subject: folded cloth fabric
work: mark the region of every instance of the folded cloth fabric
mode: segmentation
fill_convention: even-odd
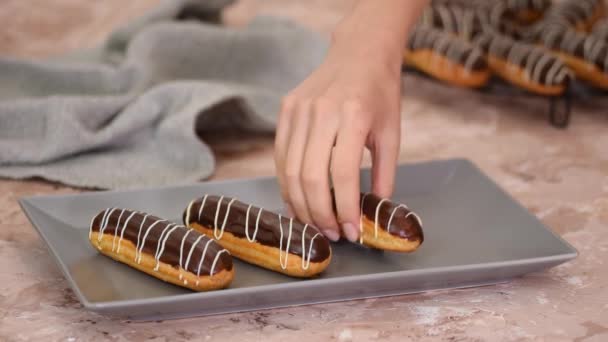
[[[12,178],[39,177],[71,185],[107,189],[131,188],[192,182],[209,176],[214,170],[214,159],[211,149],[198,137],[197,132],[218,130],[230,126],[254,132],[268,132],[273,131],[281,97],[302,80],[320,63],[327,50],[327,41],[322,37],[284,19],[260,17],[244,28],[226,28],[204,20],[216,18],[218,10],[231,1],[186,1],[168,0],[146,15],[113,33],[99,48],[45,61],[29,61],[0,58],[0,176]]]

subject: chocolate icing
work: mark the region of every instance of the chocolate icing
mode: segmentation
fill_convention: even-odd
[[[458,64],[462,65],[467,69],[474,71],[487,70],[487,64],[482,54],[478,49],[467,42],[449,33],[432,28],[420,26],[417,26],[411,33],[408,43],[408,49],[412,51],[425,50],[430,50]]]
[[[236,200],[232,202],[227,219],[226,213],[232,198],[207,195],[203,209],[199,214],[203,198],[196,199],[183,213],[184,224],[197,223],[213,231],[217,220],[217,235],[221,234],[221,226],[226,218],[226,223],[224,231],[244,239],[248,239],[245,229],[247,213],[249,205]],[[284,252],[288,242],[290,219],[269,211],[262,209],[255,241],[263,245],[278,248],[282,247]],[[309,225],[304,235],[305,257],[313,262],[322,262],[331,256],[329,241],[319,233],[317,229]],[[293,219],[291,239],[289,246],[289,253],[303,257],[302,242],[302,235],[305,225]],[[249,237],[253,237],[260,208],[251,206],[248,219]],[[283,230],[283,240],[281,245],[281,232],[279,222],[280,217]],[[190,222],[185,222],[188,215]],[[218,203],[220,203],[218,212]],[[190,215],[187,214],[190,209]],[[314,235],[318,237],[313,239]]]
[[[435,0],[422,14],[422,25],[429,25],[446,31],[456,33],[468,41],[482,32],[501,33],[515,38],[520,36],[525,29],[518,21],[518,14],[524,11],[532,11],[541,14],[550,6],[550,0],[531,0],[519,1],[501,0],[493,1],[485,0],[475,1],[443,0],[439,1]]]
[[[584,60],[589,63],[593,64],[601,70],[608,71],[608,41],[605,41],[593,34],[587,35],[579,32],[571,28],[555,23],[547,23],[537,28],[537,36],[541,43],[550,49],[571,55]]]
[[[378,211],[378,228],[387,231],[392,235],[412,241],[420,241],[421,244],[424,239],[421,223],[414,214],[408,216],[412,211],[397,203],[390,201],[383,201]],[[376,210],[383,199],[373,194],[369,193],[360,195],[360,203],[363,216],[368,220],[375,223],[376,215]],[[391,217],[393,215],[390,226],[387,226]]]
[[[552,0],[503,0],[507,8],[511,11],[533,10],[542,12],[549,8],[552,4]]]
[[[575,26],[586,22],[592,18],[603,5],[603,0],[566,0],[557,3],[552,6],[548,12],[545,19],[553,21],[556,21]]]
[[[442,4],[438,4],[427,7],[422,14],[420,25],[425,26],[429,26],[449,32],[457,34],[468,41],[473,35],[477,34],[483,30],[483,24],[481,11],[471,8],[463,7],[458,5]]]
[[[524,69],[527,73],[530,81],[544,85],[560,85],[566,83],[570,77],[570,73],[566,66],[561,60],[544,49],[533,45],[516,41],[506,36],[484,33],[475,38],[474,44],[490,56],[500,59]]]
[[[165,244],[165,248],[159,260],[176,268],[180,266],[180,251],[184,235],[190,230],[184,241],[182,257],[182,267],[186,266],[186,259],[194,243],[199,240],[192,252],[191,257],[186,269],[187,271],[197,274],[199,264],[209,238],[204,236],[200,239],[201,234],[195,231],[151,215],[145,217],[146,213],[135,212],[127,224],[123,234],[123,239],[130,241],[133,245],[138,246],[138,236],[143,245],[143,252],[155,257],[162,234],[177,226],[168,237]],[[92,231],[99,232],[103,224],[102,220],[107,211],[111,211],[102,234],[116,236],[116,246],[118,250],[120,237],[125,223],[134,211],[123,209],[106,209],[95,216],[91,224]],[[209,275],[216,255],[224,249],[213,240],[208,246],[199,275]],[[232,260],[229,254],[223,252],[219,257],[214,269],[214,274],[224,270],[232,270]],[[148,228],[158,220],[162,220],[151,228],[144,242],[143,237]]]
[[[593,26],[592,33],[592,35],[597,39],[602,40],[606,42],[608,42],[608,19],[604,19],[599,21]]]

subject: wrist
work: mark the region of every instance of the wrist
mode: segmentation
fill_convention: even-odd
[[[416,21],[422,9],[428,1],[424,0],[358,0],[350,11],[337,26],[332,35],[332,50],[341,51],[347,51],[350,57],[368,58],[374,61],[380,60],[393,67],[401,67],[403,51],[405,47],[410,30]]]
[[[378,29],[361,30],[353,26],[345,22],[340,24],[333,33],[331,39],[330,55],[335,55],[338,61],[344,61],[344,59],[378,63],[392,70],[396,68],[400,69],[401,67],[405,45],[401,38],[392,32],[388,32]]]

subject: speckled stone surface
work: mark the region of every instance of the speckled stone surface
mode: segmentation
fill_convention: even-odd
[[[208,341],[284,341],[288,338],[292,341],[394,341],[415,340],[477,341],[481,340],[608,341],[608,209],[608,98],[575,104],[572,125],[565,131],[548,126],[544,112],[547,104],[537,99],[514,99],[450,88],[408,75],[404,82],[402,162],[465,156],[472,160],[545,223],[580,251],[579,258],[565,265],[500,285],[462,290],[442,291],[414,295],[172,321],[139,323],[109,319],[83,310],[16,202],[17,198],[27,195],[74,192],[78,190],[42,181],[0,181],[0,340],[83,341],[99,340]],[[156,4],[156,0],[105,1],[63,0],[39,1],[1,0],[0,13],[0,54],[14,56],[41,57],[96,44],[115,26]],[[321,32],[329,32],[350,1],[248,1],[240,2],[225,14],[226,21],[235,25],[243,24],[257,12],[291,17]],[[222,179],[273,174],[272,137],[235,137],[209,137],[218,154],[219,165],[214,179]]]

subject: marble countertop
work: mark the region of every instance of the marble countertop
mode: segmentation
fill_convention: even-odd
[[[140,323],[109,319],[83,310],[39,238],[19,208],[16,200],[22,196],[80,191],[64,186],[36,180],[22,181],[0,180],[0,341],[40,340],[49,341],[129,340],[178,341],[285,340],[388,341],[421,340],[470,341],[487,340],[608,341],[608,331],[608,250],[608,98],[574,103],[572,125],[564,131],[547,124],[545,101],[529,98],[515,99],[451,88],[408,75],[404,81],[401,162],[457,157],[469,158],[547,225],[579,250],[580,255],[576,260],[544,272],[532,274],[505,284],[470,289],[430,292],[421,294],[170,321]],[[96,44],[115,26],[137,15],[158,1],[150,0],[88,2],[83,0],[56,0],[40,2],[37,12],[20,0],[5,0],[0,8],[0,20],[7,29],[0,32],[0,54],[19,57],[40,57]],[[240,2],[225,13],[226,22],[236,25],[247,22],[256,12],[292,17],[320,32],[329,32],[351,1],[247,1]],[[238,139],[210,139],[218,157],[217,179],[273,174],[272,137],[252,136]]]

